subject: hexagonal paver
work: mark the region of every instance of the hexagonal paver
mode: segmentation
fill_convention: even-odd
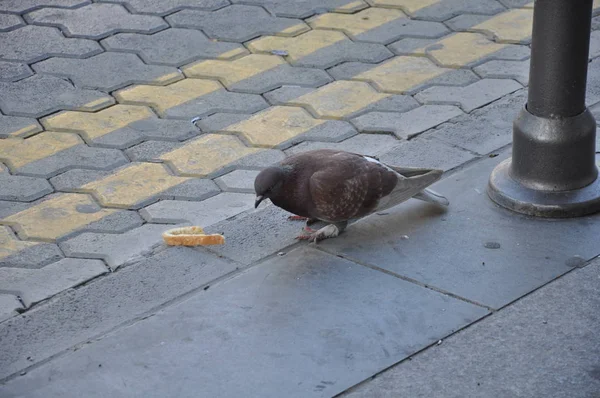
[[[4,267],[17,268],[39,268],[52,262],[60,260],[63,256],[59,248],[55,245],[46,243],[26,241],[19,240],[9,228],[5,226],[0,226],[0,269]]]
[[[67,36],[100,39],[115,33],[124,32],[151,33],[167,28],[168,24],[161,18],[153,16],[130,14],[123,6],[116,4],[91,4],[86,6],[72,10],[66,9],[46,8],[27,14],[26,18],[33,24],[53,26],[59,27]]]
[[[117,3],[122,4],[132,12],[138,14],[150,14],[163,15],[170,14],[181,9],[215,10],[230,4],[227,0],[97,0],[98,3]]]
[[[17,315],[20,311],[24,309],[21,303],[18,299],[16,295],[10,294],[0,294],[0,322],[10,318]]]
[[[13,137],[24,137],[38,132],[42,130],[41,127],[35,119],[30,118],[7,116],[0,114],[0,138]]]
[[[329,0],[325,2],[321,0],[232,0],[233,3],[259,5],[265,7],[271,14],[282,17],[301,18],[305,18],[317,13],[321,13],[330,11],[344,13],[351,13],[368,7],[368,4],[360,0]]]
[[[353,42],[341,32],[322,30],[313,30],[298,36],[289,38],[285,37],[267,36],[253,41],[248,44],[248,48],[255,53],[271,53],[281,51],[287,61],[296,66],[301,66],[321,68],[328,68],[342,62],[349,61],[360,61],[374,63],[380,62],[392,56],[385,46],[373,43],[367,43]]]
[[[0,4],[0,11],[6,11],[20,14],[44,7],[70,8],[74,8],[88,4],[92,1],[90,0],[3,0]]]
[[[463,31],[478,32],[486,34],[495,41],[501,43],[507,43],[526,44],[531,41],[533,14],[533,9],[511,9],[492,18],[480,15],[465,14],[452,19],[446,23],[454,30]]]
[[[344,141],[336,144],[319,142],[305,142],[286,150],[286,155],[294,154],[311,150],[322,149],[333,149],[342,150],[369,156],[377,156],[387,151],[399,142],[396,138],[390,135],[382,134],[359,134]]]
[[[484,78],[502,78],[515,79],[524,86],[528,85],[530,69],[530,61],[529,60],[517,61],[507,61],[493,60],[485,63],[474,68],[475,72]]]
[[[87,57],[102,52],[102,48],[95,42],[90,40],[66,38],[62,35],[58,29],[52,27],[32,26],[30,25],[7,32],[0,32],[0,43],[2,43],[2,50],[0,57],[2,59],[14,61],[20,61],[30,64],[53,56],[74,57]]]
[[[341,30],[355,40],[360,41],[387,44],[404,37],[419,37],[438,38],[450,32],[443,24],[436,22],[411,20],[402,11],[394,9],[370,8],[354,14],[345,14],[327,13],[312,18],[307,22],[314,28]]]
[[[259,172],[258,170],[235,170],[223,176],[216,179],[215,182],[224,190],[232,192],[239,192],[254,193],[254,181]]]
[[[201,29],[210,37],[223,40],[242,42],[264,35],[295,36],[310,29],[303,21],[296,19],[275,17],[266,12],[263,8],[255,6],[239,5],[234,5],[212,12],[205,12],[193,10],[186,10],[167,17],[167,21],[174,27]]]
[[[228,90],[261,94],[284,85],[293,85],[313,87],[321,86],[332,81],[331,77],[324,71],[310,68],[292,67],[280,57],[274,55],[258,54],[252,54],[232,61],[213,60],[200,62],[183,68],[183,72],[189,77],[219,79]]]
[[[413,17],[420,19],[435,21],[444,21],[457,15],[468,13],[476,14],[493,15],[506,10],[503,6],[495,0],[370,0],[372,5],[377,6],[399,8],[403,10]]]
[[[105,39],[101,42],[108,50],[130,52],[138,54],[146,63],[151,64],[179,66],[192,62],[196,60],[210,58],[227,59],[247,53],[246,49],[240,44],[211,41],[200,31],[188,29],[171,28],[151,35],[124,33],[118,34]]]
[[[6,82],[10,82],[17,81],[30,76],[33,75],[33,71],[27,66],[27,64],[11,62],[0,61],[0,81]]]
[[[16,15],[10,14],[6,14],[0,13],[0,32],[12,30],[25,25],[24,21]],[[0,3],[0,10],[2,6]]]
[[[2,189],[0,193],[0,200],[27,201],[33,201],[53,192],[53,189],[45,179],[32,177],[18,176],[12,175],[6,172],[2,172],[0,175],[0,185]]]
[[[166,84],[184,78],[177,69],[170,67],[144,64],[140,58],[134,54],[107,52],[85,59],[52,58],[33,65],[34,70],[39,73],[43,73],[67,77],[79,88],[104,90],[108,92],[135,83],[149,83]]]
[[[36,75],[14,83],[0,83],[0,109],[6,114],[21,116],[40,117],[55,111],[65,109],[94,111],[114,103],[114,98],[98,91],[76,89],[68,82],[60,78],[51,76]]]

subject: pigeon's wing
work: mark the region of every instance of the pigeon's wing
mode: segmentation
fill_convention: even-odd
[[[361,156],[350,154],[341,154],[331,157],[325,166],[310,177],[309,188],[316,212],[315,216],[320,219],[331,222],[344,221],[361,217],[370,213],[377,207],[380,199],[392,192],[398,180],[397,174],[378,163],[370,161]]]

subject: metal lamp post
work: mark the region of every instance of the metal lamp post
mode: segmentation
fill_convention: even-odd
[[[600,211],[600,180],[595,160],[596,121],[585,105],[585,100],[592,10],[592,0],[535,0],[534,11],[528,101],[515,120],[513,127],[513,157],[499,164],[492,173],[488,184],[488,195],[496,203],[515,212],[542,217],[576,217]]]

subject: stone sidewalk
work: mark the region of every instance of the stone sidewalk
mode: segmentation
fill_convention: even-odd
[[[0,320],[6,320],[54,296],[162,250],[161,232],[174,225],[191,224],[226,233],[227,246],[212,250],[243,268],[291,243],[298,224],[285,230],[285,241],[270,241],[268,235],[252,234],[245,223],[273,210],[253,211],[252,181],[258,169],[298,151],[326,147],[355,151],[407,166],[429,166],[450,170],[510,143],[509,126],[505,135],[485,136],[459,126],[477,118],[478,109],[499,100],[498,104],[523,104],[523,87],[527,86],[532,7],[529,1],[511,0],[320,0],[316,1],[216,0],[4,0],[0,5]],[[600,60],[590,62],[588,104],[600,102]],[[592,32],[591,60],[600,55],[600,31]],[[510,122],[514,113],[484,120],[488,123]]]

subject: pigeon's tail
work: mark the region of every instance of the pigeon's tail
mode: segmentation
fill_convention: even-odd
[[[449,206],[449,200],[442,195],[428,188],[427,188],[422,191],[416,194],[413,198],[425,201],[426,202],[432,203],[444,206]]]

